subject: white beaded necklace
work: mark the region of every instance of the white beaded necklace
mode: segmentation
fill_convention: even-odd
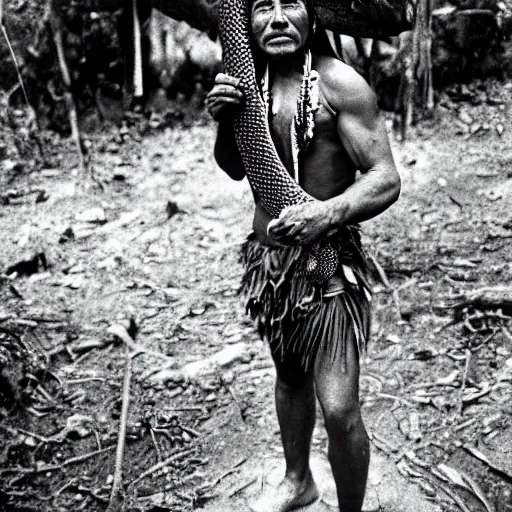
[[[312,63],[311,52],[308,50],[305,54],[305,60],[303,68],[303,76],[297,101],[297,107],[291,127],[291,141],[294,175],[295,182],[299,183],[299,161],[300,153],[305,151],[313,138],[315,121],[314,116],[319,107],[319,76],[317,72],[311,69]],[[269,72],[269,66],[268,63],[261,83],[262,97],[266,109],[267,119],[268,119],[271,106],[271,94]]]

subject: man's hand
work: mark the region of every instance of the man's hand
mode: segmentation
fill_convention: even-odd
[[[269,237],[278,244],[283,246],[292,245],[311,245],[327,234],[333,228],[331,211],[327,204],[321,201],[312,201],[303,204],[291,206],[283,210],[279,218],[273,220],[268,224],[267,231]]]
[[[211,116],[218,121],[224,113],[231,111],[232,113],[243,106],[244,102],[244,95],[242,91],[239,87],[240,79],[232,77],[224,73],[220,73],[216,75],[213,88],[207,95],[205,102],[207,108]]]

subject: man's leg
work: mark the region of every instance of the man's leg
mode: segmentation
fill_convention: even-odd
[[[336,360],[332,364],[327,353],[316,360],[314,373],[317,395],[323,411],[329,442],[328,455],[336,485],[340,510],[344,512],[361,512],[364,499],[369,462],[369,440],[361,417],[358,394],[359,390],[359,359],[354,336],[346,340],[347,361],[345,374],[342,370],[342,361],[339,352]]]
[[[313,379],[312,375],[304,373],[299,364],[284,366],[276,361],[277,377],[275,391],[275,400],[286,464],[285,479],[275,488],[271,488],[251,508],[258,512],[285,512],[296,507],[306,505],[316,500],[318,496],[318,491],[312,477],[309,465],[310,444],[315,421],[315,412],[316,406]]]

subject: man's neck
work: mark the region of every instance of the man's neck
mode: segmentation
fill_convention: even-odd
[[[300,50],[293,54],[289,54],[281,56],[271,57],[269,60],[270,67],[274,73],[284,77],[292,76],[298,72],[302,74],[305,56],[304,55],[304,50]]]

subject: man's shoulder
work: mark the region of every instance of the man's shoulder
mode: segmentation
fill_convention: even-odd
[[[343,62],[332,57],[324,56],[315,56],[315,68],[319,74],[321,87],[324,95],[332,108],[337,112],[365,109],[376,105],[376,96],[364,78],[351,67]]]

